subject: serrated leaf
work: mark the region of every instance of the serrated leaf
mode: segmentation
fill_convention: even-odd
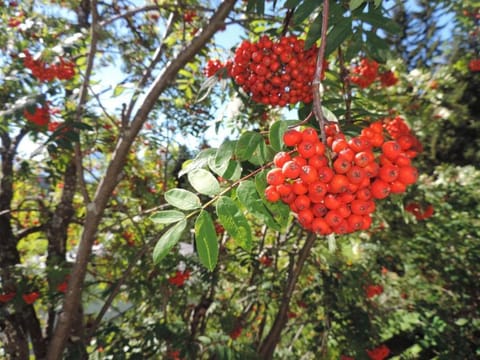
[[[259,144],[263,141],[262,135],[256,132],[250,131],[246,131],[248,132],[243,133],[238,141],[236,145],[235,153],[239,160],[249,160]]]
[[[207,195],[211,196],[216,195],[220,192],[220,186],[216,178],[208,171],[204,169],[196,169],[188,173],[188,179],[190,183],[195,190],[201,194]]]
[[[210,149],[205,149],[198,153],[196,157],[192,160],[185,162],[183,167],[182,169],[178,174],[179,178],[180,177],[195,169],[202,168],[206,167],[208,163],[210,156],[214,156],[215,155],[217,150],[214,148],[208,148]]]
[[[336,24],[328,34],[327,39],[325,53],[325,57],[327,57],[343,43],[348,37],[352,35],[352,25],[351,18],[344,18]]]
[[[272,216],[263,203],[263,202],[256,189],[255,183],[252,181],[243,181],[238,187],[237,192],[237,196],[239,200],[251,214],[258,218],[262,222],[263,222],[269,227],[275,230],[280,231],[281,227],[276,223]]]
[[[168,253],[178,242],[182,234],[186,227],[187,221],[183,220],[172,226],[168,231],[164,233],[158,241],[153,251],[153,260],[155,264],[158,264]]]
[[[196,220],[195,225],[195,241],[200,261],[208,270],[213,271],[218,261],[218,242],[214,224],[210,215],[207,211],[202,210]]]
[[[164,195],[166,202],[173,206],[182,210],[192,210],[197,209],[201,207],[201,202],[197,195],[189,191],[183,189],[175,188],[167,191]]]
[[[219,221],[231,237],[233,238],[237,245],[248,251],[252,248],[252,237],[250,225],[243,213],[239,208],[238,204],[228,197],[220,197],[216,205],[216,210]]]
[[[150,218],[154,223],[161,224],[168,224],[177,222],[182,220],[185,219],[185,214],[179,211],[175,210],[163,210],[165,211],[160,211],[152,215]]]

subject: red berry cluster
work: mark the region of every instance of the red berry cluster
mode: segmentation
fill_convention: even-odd
[[[27,108],[24,111],[24,117],[29,121],[39,126],[45,126],[49,124],[50,118],[50,110],[47,102],[43,106],[37,107],[33,113],[29,112]]]
[[[236,50],[233,62],[230,71],[230,75],[237,84],[256,102],[268,105],[283,106],[299,102],[310,103],[312,99],[312,93],[311,84],[315,74],[316,66],[317,47],[315,45],[306,51],[304,41],[294,36],[282,36],[278,41],[274,41],[267,36],[262,36],[257,42],[243,41]]]
[[[378,295],[381,295],[383,292],[384,291],[383,286],[379,285],[368,285],[365,290],[366,294],[366,297],[370,299]]]
[[[183,286],[187,279],[188,280],[190,277],[190,271],[188,270],[183,271],[177,270],[174,276],[172,276],[168,278],[168,282],[172,285],[179,287]]]
[[[275,167],[267,173],[267,186],[265,194],[267,200],[273,202],[281,200],[288,205],[295,214],[300,224],[306,229],[322,235],[334,233],[341,234],[368,229],[372,222],[370,215],[375,209],[375,200],[383,199],[392,193],[403,193],[407,186],[414,183],[418,176],[416,168],[411,165],[411,158],[417,154],[411,150],[413,142],[399,142],[387,139],[385,130],[389,123],[377,122],[362,130],[360,135],[349,140],[341,133],[336,125],[329,125],[326,129],[328,148],[321,142],[315,129],[307,127],[303,130],[289,129],[284,135],[284,142],[287,146],[294,147],[294,151],[277,153],[274,158]]]
[[[469,62],[469,67],[470,71],[475,72],[479,72],[480,70],[480,59],[471,59]]]
[[[24,66],[29,69],[34,77],[41,81],[51,81],[56,78],[60,80],[68,80],[72,78],[75,74],[75,65],[71,60],[66,60],[62,57],[58,57],[58,61],[50,65],[39,59],[34,59],[28,50],[24,50]]]
[[[388,357],[390,353],[390,349],[385,345],[382,345],[370,350],[366,350],[368,357],[372,360],[383,360]]]
[[[217,59],[211,59],[209,60],[208,60],[207,64],[203,72],[207,77],[211,77],[215,75],[222,69],[223,69],[229,65],[223,63]]]
[[[410,213],[414,215],[417,220],[424,220],[430,218],[434,213],[434,209],[433,205],[429,204],[425,206],[423,206],[420,204],[416,202],[412,202],[405,205],[405,210]]]
[[[382,86],[387,87],[395,85],[398,81],[398,79],[393,72],[389,70],[379,74],[378,72],[379,68],[379,64],[374,60],[364,58],[360,60],[359,65],[353,67],[351,71],[350,80],[351,82],[357,84],[360,88],[365,88],[369,86],[376,80],[379,79]]]

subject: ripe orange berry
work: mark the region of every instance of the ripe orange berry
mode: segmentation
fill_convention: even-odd
[[[360,184],[366,177],[366,173],[364,169],[358,166],[352,166],[348,171],[346,175],[348,179],[351,183],[358,184]]]
[[[284,133],[283,138],[283,140],[286,146],[294,146],[298,144],[302,141],[302,133],[299,131],[295,129],[289,129]]]
[[[297,150],[300,156],[306,159],[313,157],[316,153],[316,150],[315,143],[308,141],[303,141],[297,146]]]
[[[278,168],[274,168],[269,171],[266,176],[267,183],[270,185],[278,185],[284,183],[285,179],[285,177],[282,172],[282,169]]]
[[[307,163],[317,169],[319,169],[323,167],[328,165],[328,160],[326,156],[318,154],[318,151],[317,154],[312,157],[308,159]],[[320,144],[322,143],[317,143]]]
[[[282,173],[285,178],[294,179],[298,177],[300,173],[300,170],[301,166],[295,161],[292,160],[285,162],[283,166],[282,167]]]
[[[351,162],[346,159],[343,157],[339,156],[333,163],[333,167],[337,174],[344,174],[348,172],[351,166]]]
[[[371,186],[372,196],[376,199],[383,199],[387,197],[390,193],[391,192],[390,187],[388,183],[380,179],[376,179],[372,184]]]
[[[275,202],[279,200],[280,199],[280,195],[276,190],[275,186],[271,185],[266,188],[264,193],[266,198],[269,202]]]
[[[399,169],[397,166],[393,165],[385,165],[380,167],[379,173],[378,175],[380,179],[388,183],[395,181],[398,177],[399,173]]]
[[[314,128],[308,127],[302,131],[302,141],[311,142],[311,143],[315,143],[319,141],[318,133],[317,132]]]
[[[393,140],[383,143],[382,147],[382,151],[385,156],[390,160],[393,161],[401,154],[402,150],[398,142],[397,142]]]
[[[291,160],[291,157],[289,153],[281,151],[274,155],[273,161],[276,167],[281,168],[286,162]]]
[[[413,184],[417,181],[418,177],[418,172],[416,168],[412,166],[403,166],[399,168],[398,181],[399,181],[407,185],[409,185]]]
[[[329,183],[332,179],[334,175],[334,173],[332,169],[327,166],[323,166],[317,170],[318,177],[318,181],[319,180],[325,183]]]
[[[330,210],[325,216],[325,220],[329,226],[334,227],[335,227],[341,224],[343,220],[343,218],[338,211],[339,210]]]
[[[317,171],[313,166],[307,165],[301,167],[300,172],[300,177],[304,183],[309,184],[314,182],[318,179],[318,175]]]
[[[305,183],[299,178],[293,182],[292,187],[293,193],[297,195],[302,195],[307,193],[308,191],[308,185]]]
[[[309,208],[311,202],[308,196],[304,195],[299,195],[294,201],[295,206],[297,207],[298,211]]]
[[[318,234],[323,235],[327,235],[332,233],[331,227],[328,224],[323,218],[319,218],[317,217],[312,221],[311,226],[312,231]]]
[[[325,183],[318,181],[314,181],[316,182],[311,183],[308,188],[308,196],[311,198],[312,202],[317,203],[322,201],[325,196],[327,192],[327,186]]]
[[[328,213],[329,209],[322,203],[314,203],[311,208],[313,213],[315,217],[320,218],[322,218]]]
[[[348,178],[344,175],[339,174],[335,174],[329,184],[329,191],[332,193],[340,193],[344,192],[348,190],[349,182]]]

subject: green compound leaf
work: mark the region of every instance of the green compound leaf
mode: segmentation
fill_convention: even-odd
[[[200,261],[209,271],[213,271],[218,261],[218,253],[219,253],[217,237],[214,224],[209,213],[203,210],[202,210],[196,220],[195,225],[195,241]]]
[[[327,39],[325,53],[326,57],[339,47],[348,37],[352,35],[352,18],[343,18],[337,23],[327,35]]]
[[[184,219],[173,226],[164,234],[161,237],[158,241],[153,251],[153,260],[155,264],[158,264],[168,253],[178,242],[182,234],[186,227],[187,221]]]
[[[258,193],[254,182],[249,180],[250,181],[243,181],[238,187],[237,192],[237,196],[240,201],[246,208],[251,214],[258,218],[261,222],[265,223],[268,227],[280,232],[281,228],[280,225],[276,223],[272,216],[268,210],[263,203],[261,198]]]
[[[197,209],[201,207],[201,202],[198,196],[191,192],[183,189],[175,188],[167,191],[164,195],[166,202],[173,206],[182,210],[192,210]]]
[[[182,212],[175,210],[163,210],[165,211],[160,211],[152,215],[150,218],[154,223],[161,224],[168,224],[177,222],[182,220],[185,219],[185,214]]]
[[[204,169],[196,169],[188,173],[188,179],[190,183],[195,190],[201,194],[208,195],[212,196],[218,194],[220,191],[220,186],[216,178],[208,171]]]
[[[248,131],[242,134],[236,145],[236,150],[235,152],[238,159],[242,161],[245,160],[249,160],[259,145],[263,140],[262,135],[256,132]]]
[[[248,251],[252,248],[252,235],[250,226],[246,218],[243,213],[239,208],[238,204],[228,197],[220,197],[216,205],[216,210],[219,221],[221,224],[234,240],[237,245]]]

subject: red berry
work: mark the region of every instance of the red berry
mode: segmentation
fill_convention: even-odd
[[[283,152],[278,152],[274,157],[273,161],[276,167],[282,168],[282,167],[286,162],[291,160],[291,157],[289,153],[285,152],[281,151]]]
[[[307,141],[303,141],[297,146],[297,150],[299,154],[299,155],[306,159],[313,157],[316,153],[316,150],[315,143]]]
[[[295,129],[289,129],[284,133],[283,140],[286,146],[294,146],[298,144],[302,141],[302,133]]]
[[[271,185],[265,189],[265,197],[268,201],[273,202],[280,200],[280,195],[276,190],[275,186]]]
[[[281,184],[285,181],[285,177],[282,172],[282,169],[278,168],[274,168],[269,171],[266,176],[267,183],[270,185],[277,185]]]
[[[390,188],[389,184],[384,181],[380,179],[378,179],[373,182],[371,186],[372,196],[377,199],[383,199],[387,197],[390,193]]]
[[[416,168],[412,166],[403,166],[399,168],[398,178],[396,179],[401,182],[407,185],[409,185],[413,184],[417,181],[418,177],[418,172]]]
[[[293,179],[297,178],[300,174],[300,170],[301,168],[297,162],[292,160],[285,162],[283,166],[282,167],[282,173],[285,178]]]

